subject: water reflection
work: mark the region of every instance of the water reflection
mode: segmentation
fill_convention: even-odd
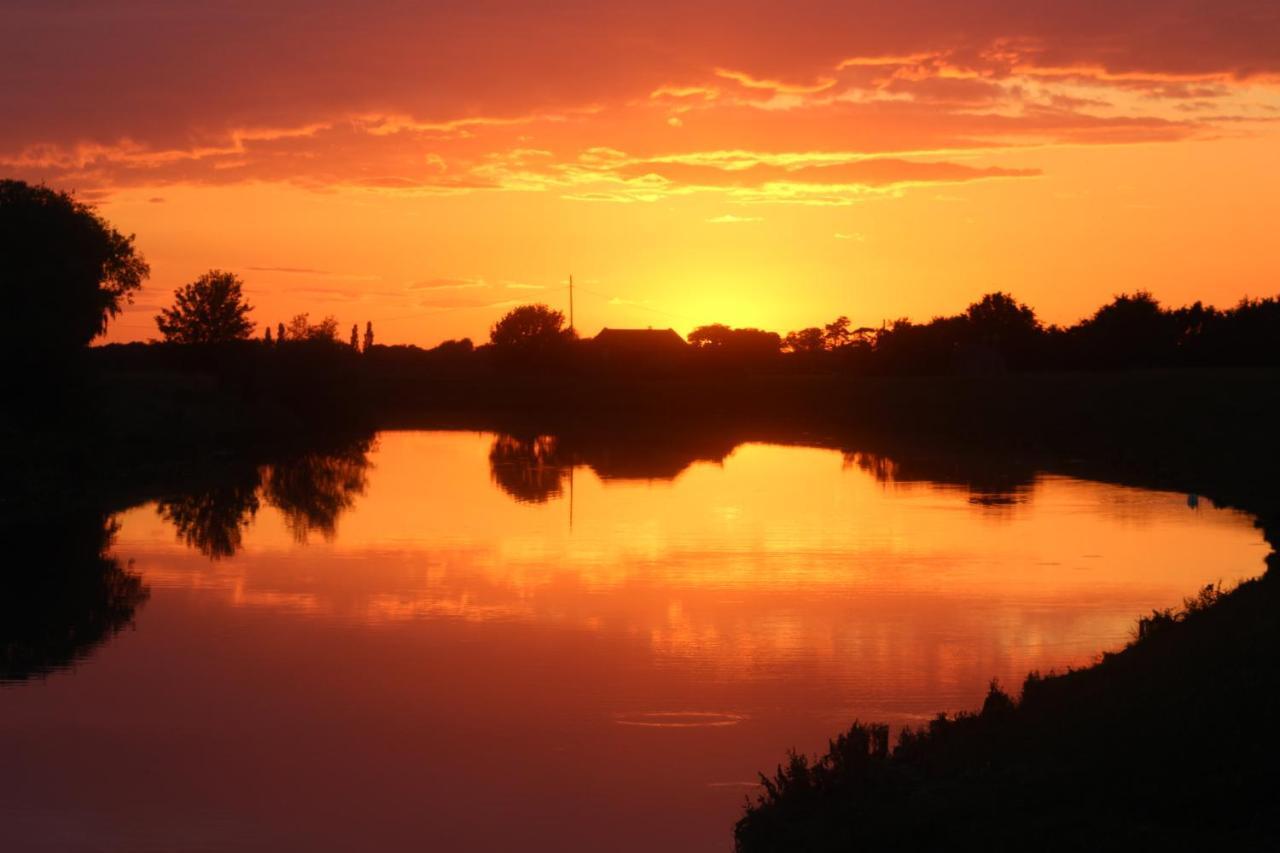
[[[181,494],[162,498],[157,503],[157,511],[161,517],[173,525],[180,540],[211,559],[220,559],[233,556],[242,546],[244,532],[250,526],[260,507],[258,494],[259,480],[256,468],[234,472],[232,482],[222,482]]]
[[[528,437],[500,434],[495,438],[489,451],[489,465],[493,482],[514,499],[521,502],[542,503],[561,496],[573,461],[570,455],[561,449],[560,441],[555,436],[539,435]]]
[[[843,452],[845,466],[866,472],[882,484],[905,485],[953,486],[966,490],[970,504],[991,508],[1004,507],[1027,502],[1033,494],[1037,473],[1034,467],[1013,457],[996,458],[959,454],[936,455],[924,453],[902,454],[892,458],[881,453],[858,450]]]
[[[361,438],[320,450],[306,450],[261,466],[248,461],[229,460],[214,482],[198,483],[181,492],[169,494],[157,501],[157,513],[174,527],[180,541],[213,560],[232,557],[241,549],[245,532],[251,527],[263,503],[280,511],[296,542],[305,543],[313,531],[329,542],[335,537],[339,518],[367,488],[371,439]]]
[[[87,657],[93,650],[132,623],[137,609],[149,598],[149,590],[140,576],[107,554],[118,529],[114,521],[103,513],[85,512],[44,521],[0,526],[0,552],[8,556],[35,553],[35,558],[9,560],[0,576],[0,681],[20,680],[44,675]]]
[[[812,752],[853,718],[917,723],[942,710],[978,707],[992,676],[1014,685],[1028,672],[1082,664],[1125,641],[1138,615],[1172,604],[1207,582],[1256,575],[1266,548],[1246,518],[1205,505],[1191,513],[1185,497],[934,456],[882,455],[691,436],[403,433],[226,470],[222,476],[122,514],[116,552],[131,557],[154,592],[137,632],[46,689],[8,689],[0,706],[0,820],[21,849],[247,849],[326,851],[352,850],[697,851],[724,849],[745,788],[788,747]],[[123,782],[103,790],[106,772]]]
[[[354,505],[355,499],[366,490],[371,440],[361,440],[325,452],[313,451],[264,467],[261,471],[261,493],[266,502],[281,511],[295,540],[305,544],[310,532],[317,532],[328,541],[335,536],[339,516]]]
[[[601,480],[674,480],[696,462],[722,463],[742,442],[719,433],[704,433],[694,430],[616,429],[570,433],[561,435],[500,433],[494,438],[489,451],[490,478],[506,493],[519,502],[540,503],[563,497],[570,474],[576,468],[588,468]]]

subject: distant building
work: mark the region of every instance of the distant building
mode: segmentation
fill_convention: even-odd
[[[616,329],[604,328],[594,337],[593,342],[599,349],[613,353],[630,355],[649,354],[663,354],[686,351],[688,345],[682,337],[672,329]]]
[[[592,347],[604,361],[616,365],[627,365],[636,367],[668,365],[678,362],[689,349],[689,345],[674,329],[616,329],[604,328],[591,341]]]

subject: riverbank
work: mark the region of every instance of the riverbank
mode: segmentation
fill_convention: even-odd
[[[1207,587],[1178,613],[1155,613],[1138,624],[1138,640],[1087,669],[1056,675],[1029,674],[1017,701],[994,686],[980,712],[938,719],[920,730],[902,733],[892,750],[884,726],[857,723],[833,741],[827,754],[813,761],[794,755],[771,776],[734,830],[739,852],[786,851],[982,849],[1274,849],[1280,837],[1274,716],[1280,708],[1280,633],[1277,629],[1276,555],[1272,553],[1267,574],[1224,594]]]

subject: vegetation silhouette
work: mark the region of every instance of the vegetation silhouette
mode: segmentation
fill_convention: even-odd
[[[5,178],[0,181],[0,276],[8,316],[14,319],[3,337],[6,365],[12,369],[16,361],[26,369],[52,358],[62,358],[84,346],[106,329],[107,321],[118,314],[149,275],[149,267],[134,245],[134,235],[125,236],[110,226],[91,206],[75,200],[70,194]]]
[[[309,342],[318,342],[336,344],[339,339],[339,325],[337,319],[331,315],[326,316],[319,324],[310,323],[310,313],[301,313],[294,316],[284,328],[284,333],[279,336],[279,342],[290,342],[294,343]]]
[[[139,576],[108,554],[117,529],[109,515],[95,510],[79,509],[34,519],[0,524],[0,546],[6,555],[39,554],[38,558],[11,558],[0,574],[0,682],[36,678],[73,665],[133,622],[137,609],[149,598],[149,591]]]
[[[542,304],[530,304],[514,308],[497,321],[490,329],[489,342],[494,355],[508,369],[527,369],[562,364],[569,354],[571,345],[576,339],[575,333],[567,327],[564,313]]]
[[[1280,707],[1280,658],[1273,554],[1271,572],[1228,593],[1209,586],[1176,613],[1165,611],[1140,621],[1136,640],[1122,652],[1105,655],[1095,666],[1058,675],[1029,675],[1017,702],[993,683],[980,712],[938,717],[920,730],[904,729],[890,751],[887,726],[855,723],[816,761],[794,753],[767,778],[734,830],[738,851],[914,850],[1024,847],[1033,838],[1036,849],[1272,849],[1279,838],[1274,714]]]
[[[255,325],[247,318],[252,308],[243,297],[243,283],[234,273],[218,270],[210,270],[194,281],[175,291],[173,306],[162,310],[154,319],[166,342],[181,344],[209,344],[249,339]]]

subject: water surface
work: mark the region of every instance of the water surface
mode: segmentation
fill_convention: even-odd
[[[243,481],[134,508],[120,515],[112,555],[150,591],[127,630],[74,656],[74,664],[0,686],[0,825],[5,849],[74,851],[723,850],[755,777],[792,747],[813,752],[855,718],[915,725],[937,713],[977,707],[993,676],[1016,689],[1026,672],[1081,665],[1128,640],[1137,615],[1178,602],[1204,584],[1258,575],[1267,549],[1247,517],[1178,495],[1050,476],[976,478],[914,475],[889,459],[816,448],[757,444],[632,452],[459,432],[382,433],[373,450],[266,467]]]

